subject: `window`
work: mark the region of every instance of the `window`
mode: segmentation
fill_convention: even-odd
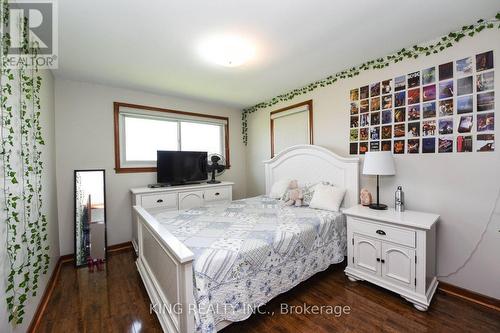
[[[115,169],[117,173],[134,172],[156,172],[156,160],[157,150],[206,151],[210,154],[214,152],[225,157],[227,165],[229,166],[228,125],[228,117],[214,116],[136,105],[114,102],[115,133]]]
[[[313,115],[312,100],[307,101],[277,110],[271,112],[270,115],[271,141],[271,157],[274,157],[275,153],[277,153],[288,147],[301,144],[313,144]]]
[[[166,120],[159,118],[145,118],[129,115],[122,115],[124,123],[123,140],[124,138],[124,155],[123,162],[128,163],[139,163],[147,161],[156,161],[156,150],[178,150],[177,122]]]

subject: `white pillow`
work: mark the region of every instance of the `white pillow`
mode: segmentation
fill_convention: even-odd
[[[338,187],[322,184],[317,184],[313,196],[309,205],[310,208],[322,209],[332,211],[338,211],[345,195],[346,189]]]
[[[275,182],[272,186],[269,194],[269,198],[280,199],[283,195],[288,189],[289,184],[291,180],[289,179],[283,179],[285,180],[280,180]]]

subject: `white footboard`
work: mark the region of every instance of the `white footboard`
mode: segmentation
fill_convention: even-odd
[[[150,298],[151,302],[150,310],[156,313],[164,332],[190,333],[195,331],[193,285],[193,253],[175,237],[167,231],[161,228],[157,221],[143,208],[139,206],[134,206],[134,213],[138,227],[138,257],[136,264]]]

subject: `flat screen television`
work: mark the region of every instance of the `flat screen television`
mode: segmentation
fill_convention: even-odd
[[[208,179],[207,168],[207,152],[179,151],[157,151],[157,180],[158,184],[176,185],[180,184],[197,183],[204,181]]]

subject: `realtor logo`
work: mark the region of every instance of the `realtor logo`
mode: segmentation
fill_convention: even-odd
[[[57,68],[58,37],[57,34],[57,6],[54,0],[14,0],[8,2],[8,11],[6,12],[7,7],[2,7],[2,19],[1,32],[4,39],[10,40],[10,44],[6,54],[2,54],[2,66],[8,68],[27,68],[52,69]],[[31,53],[30,49],[36,49]]]

